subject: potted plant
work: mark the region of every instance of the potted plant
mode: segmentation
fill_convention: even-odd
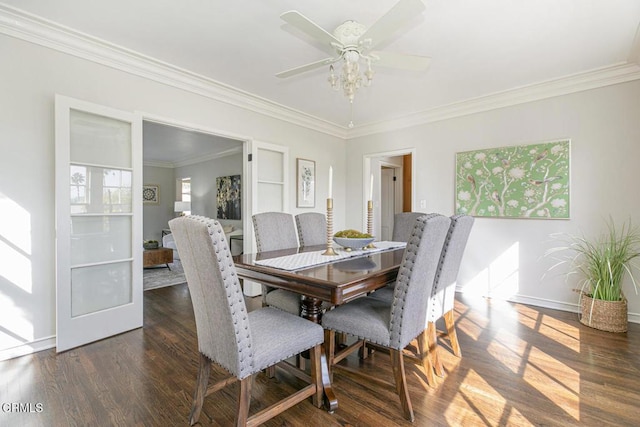
[[[569,274],[580,274],[579,287],[580,322],[588,326],[598,329],[613,332],[626,332],[628,320],[627,313],[627,301],[622,289],[624,278],[629,277],[637,295],[637,284],[633,273],[638,267],[631,262],[640,255],[638,248],[640,244],[640,232],[637,227],[633,227],[630,221],[626,222],[618,229],[611,218],[607,223],[607,231],[594,239],[588,239],[583,236],[568,236],[567,246],[552,249],[547,253],[570,252],[551,268],[568,262],[572,268]]]

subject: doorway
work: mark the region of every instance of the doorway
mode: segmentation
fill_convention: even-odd
[[[142,237],[144,241],[155,240],[162,250],[163,259],[154,257],[152,262],[145,262],[143,273],[143,289],[147,290],[184,283],[186,280],[179,253],[167,222],[181,215],[184,211],[212,218],[217,218],[217,178],[238,176],[241,184],[240,199],[240,213],[243,217],[246,212],[246,174],[243,160],[246,140],[199,126],[143,115],[142,155],[143,161],[143,182],[145,186],[153,186],[157,191],[155,202],[144,202],[142,208]],[[241,217],[219,221],[229,232],[228,237],[243,234],[243,222]],[[243,252],[241,237],[230,245],[236,254]],[[146,251],[144,256],[157,254]]]
[[[373,212],[373,234],[380,240],[390,240],[393,232],[393,220],[395,213],[415,211],[414,163],[415,155],[415,149],[408,149],[364,155],[364,169],[363,182],[370,183],[369,177],[373,177],[373,189],[364,188],[363,195],[372,194],[374,208]],[[366,211],[363,218],[364,230],[366,227]]]
[[[161,240],[168,221],[178,215],[173,207],[179,196],[176,184],[182,178],[190,178],[191,213],[218,219],[223,226],[233,226],[233,230],[227,236],[233,239],[232,254],[255,252],[255,243],[251,218],[254,213],[270,210],[289,211],[289,185],[288,148],[255,140],[245,136],[231,134],[217,130],[143,114],[145,129],[143,137],[143,148],[145,159],[145,176],[147,166],[161,166],[167,163],[172,164],[176,172],[169,174],[168,191],[163,192],[168,198],[159,212],[161,216],[154,219],[155,223],[149,227],[149,235],[158,235]],[[241,219],[224,220],[218,215],[216,177],[241,175]],[[254,296],[260,293],[261,286],[245,282],[243,288],[246,295]],[[145,224],[145,236],[147,236],[147,211],[152,211],[152,206],[145,206],[143,217]],[[169,138],[152,134],[154,129],[175,135]],[[211,167],[196,167],[206,161]],[[159,152],[155,156],[147,155],[154,151]]]
[[[216,179],[220,177],[240,175],[242,185],[246,183],[246,175],[243,170],[243,154],[245,142],[239,138],[223,134],[222,132],[186,124],[144,117],[143,122],[143,180],[145,185],[155,185],[158,190],[158,196],[154,203],[143,203],[143,240],[162,240],[168,229],[168,221],[180,215],[181,211],[178,207],[184,196],[180,184],[187,178],[190,182],[190,206],[188,210],[194,214],[217,218],[216,187]],[[243,229],[242,220],[233,218],[223,223],[236,229]],[[243,208],[246,190],[242,188],[240,194]]]
[[[401,173],[403,167],[386,166],[382,165],[380,173],[380,207],[381,227],[380,240],[385,241],[390,241],[392,236],[393,228],[393,222],[395,214],[402,211],[402,190],[401,188],[402,182],[397,179],[397,175]]]

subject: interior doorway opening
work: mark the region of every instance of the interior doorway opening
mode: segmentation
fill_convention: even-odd
[[[217,178],[222,177],[239,175],[241,184],[240,202],[242,217],[246,216],[248,206],[246,201],[250,188],[246,185],[247,177],[244,152],[248,143],[245,139],[216,130],[156,117],[152,117],[143,114],[143,179],[145,183],[154,183],[159,190],[159,196],[156,203],[144,203],[143,208],[143,238],[161,241],[168,230],[168,221],[184,213],[191,213],[219,219],[223,225],[231,226],[235,229],[243,229],[243,218],[230,217],[226,220],[220,219],[218,214],[217,191]],[[188,194],[185,194],[185,185],[188,180]]]
[[[145,290],[182,283],[186,280],[177,248],[167,222],[183,214],[194,214],[218,219],[223,226],[233,254],[239,254],[246,250],[246,242],[243,238],[247,220],[251,214],[251,189],[247,158],[251,139],[214,129],[142,113],[143,119],[142,151],[143,163],[143,181],[145,185],[152,184],[159,190],[156,203],[143,203],[142,230],[144,240],[156,240],[163,249],[163,260],[170,263],[148,265],[143,271],[143,285]],[[239,192],[240,210],[236,209],[237,191],[228,191],[224,194],[230,194],[234,215],[228,215],[229,209],[222,209],[224,215],[220,216],[220,206],[228,207],[229,203],[221,205],[218,200],[219,186],[227,182],[237,182],[236,177],[240,183]]]
[[[363,180],[364,184],[363,194],[365,199],[363,203],[364,207],[370,196],[373,201],[373,234],[380,240],[391,240],[393,229],[393,218],[395,213],[415,211],[415,193],[414,174],[415,149],[407,149],[364,155]],[[363,229],[366,229],[366,211],[363,218]],[[369,188],[371,182],[373,182],[373,187]]]

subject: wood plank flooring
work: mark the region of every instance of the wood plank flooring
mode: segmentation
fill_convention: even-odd
[[[415,426],[585,426],[640,425],[640,325],[631,324],[628,334],[615,334],[597,331],[580,324],[575,314],[458,295],[456,318],[463,359],[457,359],[445,346],[440,352],[446,373],[435,388],[429,388],[420,366],[406,362],[410,393],[416,416]],[[191,397],[196,378],[198,356],[192,307],[186,284],[145,291],[145,327],[57,355],[53,350],[0,362],[0,426],[180,426],[188,424]],[[402,418],[398,398],[391,387],[383,387],[344,370],[335,370],[334,385],[341,407],[333,414],[317,409],[306,401],[268,422],[267,426],[385,426],[411,425]],[[279,370],[273,380],[258,374],[253,389],[252,414],[301,385],[295,378]],[[206,398],[200,425],[232,425],[236,385]],[[341,363],[369,371],[388,380],[392,378],[388,355],[377,352],[363,362],[354,354]],[[28,413],[5,411],[11,403],[32,404]],[[259,297],[247,301],[250,309],[259,305]],[[214,367],[212,377],[219,378],[222,371]]]

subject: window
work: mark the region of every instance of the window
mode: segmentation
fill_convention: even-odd
[[[189,202],[189,208],[191,201],[191,178],[182,178],[178,181],[179,193],[179,200],[183,202]],[[182,212],[186,215],[191,214],[191,209],[189,209]]]

